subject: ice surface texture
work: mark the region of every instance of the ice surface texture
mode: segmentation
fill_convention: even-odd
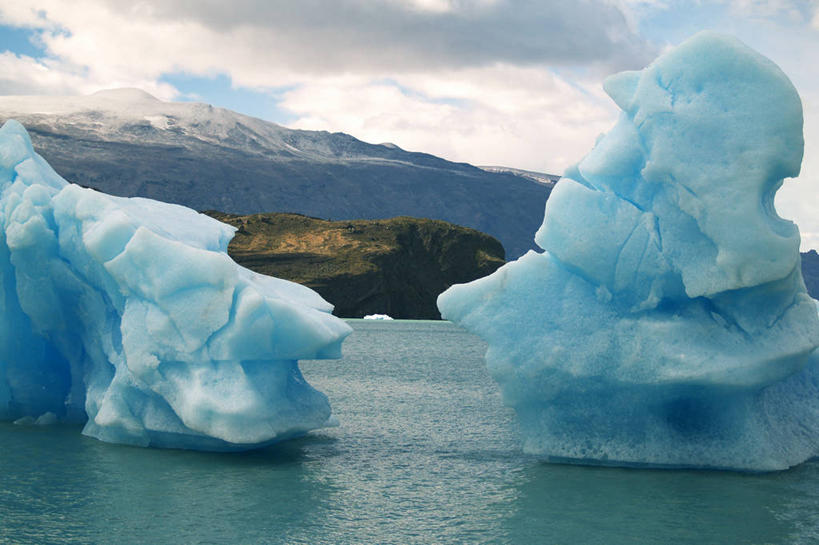
[[[328,399],[304,381],[297,365],[297,359],[340,357],[340,344],[351,328],[330,314],[332,306],[306,287],[251,272],[235,264],[225,252],[235,229],[183,207],[139,198],[117,198],[65,182],[33,150],[23,126],[10,120],[0,130],[0,411],[0,418],[27,421],[52,413],[56,420],[86,422],[83,433],[106,441],[138,445],[216,450],[245,449],[266,444],[333,423]]]
[[[504,400],[518,412],[525,451],[559,459],[597,463],[769,470],[786,468],[819,454],[819,358],[810,355],[819,344],[817,309],[805,290],[799,266],[799,234],[796,225],[777,216],[772,201],[784,178],[798,175],[803,151],[801,102],[789,79],[771,62],[731,37],[702,32],[640,71],[617,74],[605,81],[605,89],[623,111],[618,122],[576,167],[570,168],[548,199],[544,221],[535,238],[544,253],[531,252],[482,279],[447,290],[437,301],[443,315],[488,340],[487,366],[502,388]]]

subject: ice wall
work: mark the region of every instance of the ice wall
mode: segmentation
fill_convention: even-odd
[[[0,419],[86,422],[83,433],[106,441],[138,445],[216,450],[239,450],[263,445],[334,423],[327,397],[304,381],[296,360],[340,357],[341,343],[351,328],[330,314],[332,306],[306,287],[251,272],[235,264],[225,253],[234,229],[184,207],[138,198],[117,198],[65,182],[34,151],[22,125],[9,120],[0,131]]]
[[[799,266],[799,234],[796,225],[777,216],[772,201],[784,178],[798,175],[803,151],[801,102],[789,79],[771,62],[733,38],[703,32],[664,55],[642,71],[616,74],[603,85],[622,112],[618,122],[577,166],[569,169],[548,200],[544,221],[535,238],[543,253],[531,252],[482,279],[450,288],[438,298],[442,315],[488,340],[487,365],[520,420],[525,450],[559,460],[609,464],[706,467],[751,470],[784,469],[819,454],[819,357],[810,355],[819,344],[817,309],[805,290]]]

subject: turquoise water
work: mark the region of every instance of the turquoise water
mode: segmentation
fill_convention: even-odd
[[[819,461],[809,462],[784,473],[758,475],[697,471],[669,471],[583,467],[543,463],[520,452],[513,412],[503,406],[496,386],[486,372],[482,357],[485,346],[479,339],[446,322],[350,322],[356,330],[346,342],[344,360],[305,362],[301,365],[308,380],[329,396],[341,426],[260,451],[240,454],[221,454],[151,450],[105,444],[79,435],[79,428],[0,425],[0,543],[186,543],[358,543],[681,544],[752,544],[819,543]]]

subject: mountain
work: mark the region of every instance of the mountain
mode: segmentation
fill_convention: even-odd
[[[371,145],[346,134],[296,130],[201,103],[163,102],[138,89],[119,89],[86,96],[64,97],[0,96],[0,120],[15,118],[28,128],[37,151],[67,180],[119,196],[141,196],[188,206],[198,210],[214,209],[232,213],[291,212],[331,219],[378,219],[403,215],[444,220],[488,233],[500,239],[511,259],[533,247],[533,234],[541,224],[544,208],[551,186],[519,173],[507,171],[490,172],[464,163],[453,163],[428,154],[406,151],[393,144]]]
[[[813,249],[808,252],[801,253],[801,269],[807,290],[810,296],[815,299],[819,299],[819,254]]]
[[[548,186],[550,190],[559,180],[561,176],[546,173],[501,166],[480,166],[477,167],[488,172],[510,174],[525,178]]]
[[[362,317],[368,314],[385,313],[395,318],[441,319],[436,304],[437,296],[453,284],[467,282],[492,273],[504,263],[502,246],[497,240],[480,232],[441,221],[403,217],[381,220],[330,221],[293,214],[276,214],[234,215],[208,211],[208,215],[239,228],[227,251],[236,262],[257,272],[294,281],[312,288],[335,306],[334,315],[345,317]]]

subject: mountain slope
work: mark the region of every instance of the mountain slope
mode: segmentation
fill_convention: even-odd
[[[0,120],[15,118],[26,126],[38,151],[65,179],[115,195],[147,197],[182,204],[200,210],[215,209],[238,214],[279,211],[333,219],[387,218],[401,215],[439,219],[487,232],[501,241],[511,259],[533,247],[532,238],[541,221],[550,186],[510,172],[488,172],[467,164],[450,162],[428,154],[408,152],[393,145],[372,145],[342,133],[294,130],[206,104],[162,102],[139,90],[122,89],[81,97],[0,97]]]
[[[209,211],[208,215],[239,228],[227,251],[235,261],[257,272],[297,282],[312,288],[335,306],[334,315],[345,317],[362,317],[368,314],[386,313],[395,318],[441,319],[436,304],[437,296],[453,284],[467,282],[492,273],[503,264],[503,249],[498,241],[485,234],[441,221],[402,217],[380,220],[327,221],[294,214],[259,214],[240,216]]]
[[[561,176],[539,172],[501,166],[477,166],[487,172],[510,174],[529,179],[536,182],[549,186],[550,190],[554,185],[561,177]]]
[[[819,299],[819,255],[815,250],[811,249],[810,251],[801,253],[801,269],[807,290],[810,296],[815,299]]]

